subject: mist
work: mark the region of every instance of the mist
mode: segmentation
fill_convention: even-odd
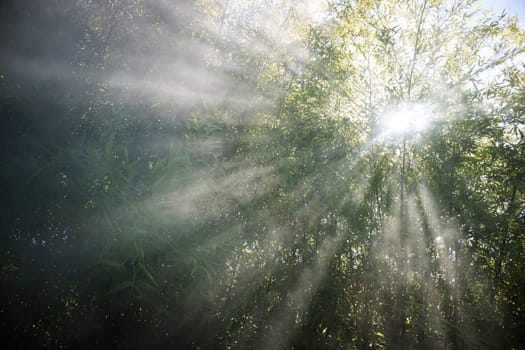
[[[525,35],[516,17],[485,13],[478,3],[418,0],[408,2],[232,0],[173,1],[161,0],[3,1],[0,7],[0,112],[2,263],[0,278],[4,287],[0,309],[2,327],[7,330],[6,345],[14,348],[217,349],[437,349],[520,348],[523,343],[523,256],[524,80],[523,50]]]

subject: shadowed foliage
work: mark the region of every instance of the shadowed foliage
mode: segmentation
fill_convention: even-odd
[[[525,339],[525,245],[524,32],[513,17],[482,12],[475,1],[332,1],[210,0],[188,1],[146,0],[33,0],[0,3],[0,105],[1,281],[0,322],[7,348],[42,349],[522,349]]]

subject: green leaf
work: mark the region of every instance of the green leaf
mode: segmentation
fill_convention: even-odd
[[[109,295],[115,294],[130,288],[134,285],[133,281],[125,281],[116,285],[109,290],[106,294]]]
[[[113,260],[106,259],[102,259],[100,262],[101,264],[109,267],[118,268],[122,268],[123,264],[120,262]]]
[[[158,287],[158,285],[152,274],[149,271],[144,263],[139,263],[138,265],[140,269],[156,287]]]

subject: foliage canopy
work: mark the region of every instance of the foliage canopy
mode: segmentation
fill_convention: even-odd
[[[525,335],[525,119],[525,33],[515,18],[481,11],[476,0],[420,0],[402,1],[338,0],[322,6],[318,2],[207,0],[172,2],[165,0],[52,0],[44,1],[4,1],[0,7],[0,68],[2,239],[0,279],[4,290],[0,308],[2,328],[8,330],[7,344],[20,348],[341,349],[521,349]],[[424,127],[402,128],[398,124],[423,122]]]

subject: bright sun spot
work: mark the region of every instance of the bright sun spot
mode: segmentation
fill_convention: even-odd
[[[432,118],[432,112],[429,105],[421,103],[408,103],[393,108],[389,111],[385,113],[381,120],[380,126],[385,135],[397,135],[423,131],[428,127]]]

